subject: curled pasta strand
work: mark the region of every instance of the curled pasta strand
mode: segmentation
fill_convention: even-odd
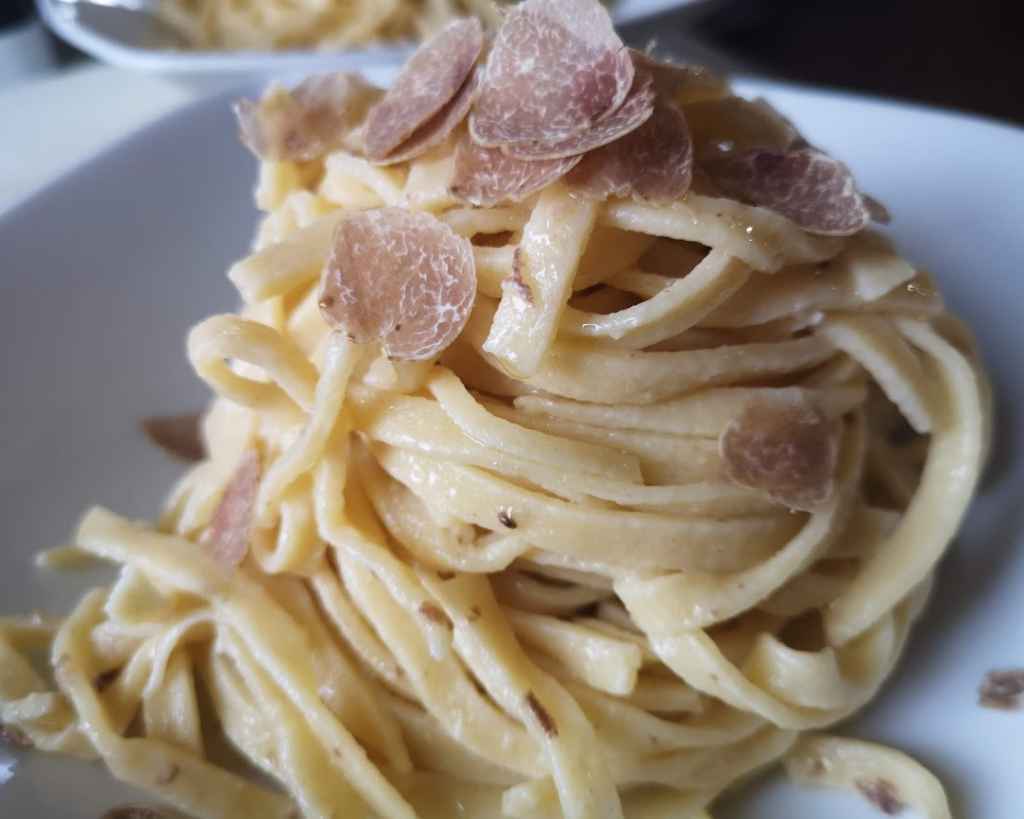
[[[909,807],[926,819],[950,819],[951,813],[943,788],[932,773],[903,753],[868,742],[819,734],[810,734],[801,738],[785,758],[786,771],[795,783],[812,786],[838,787],[857,790],[876,803],[882,801],[899,810]]]
[[[924,323],[909,319],[897,320],[897,328],[917,347],[929,356],[943,394],[921,483],[897,527],[876,550],[847,590],[826,611],[826,627],[831,642],[841,645],[862,633],[931,572],[936,561],[954,535],[978,482],[986,448],[982,387],[974,369],[962,354]]]
[[[274,512],[273,507],[287,487],[301,475],[314,467],[336,424],[344,402],[349,379],[359,355],[355,347],[339,333],[332,333],[328,338],[322,373],[318,379],[308,421],[298,439],[270,468],[261,482],[256,504],[256,525],[265,527],[271,524]]]
[[[308,413],[313,406],[317,377],[314,367],[294,344],[279,333],[263,324],[229,315],[222,315],[205,320],[190,332],[188,342],[189,358],[197,373],[219,394],[253,409],[272,407],[285,396]],[[237,359],[260,369],[270,378],[270,382],[257,381],[237,374],[224,362],[228,359]]]

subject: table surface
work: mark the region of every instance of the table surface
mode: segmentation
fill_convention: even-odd
[[[132,130],[191,99],[195,92],[165,79],[149,75],[135,74],[109,67],[89,64],[84,66],[19,83],[0,91],[0,111],[5,112],[0,144],[0,212],[4,211]]]

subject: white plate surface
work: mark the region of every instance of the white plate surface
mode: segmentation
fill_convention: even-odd
[[[137,425],[145,415],[199,409],[207,396],[185,363],[183,339],[188,327],[202,316],[231,308],[235,298],[223,274],[229,262],[245,251],[256,215],[249,202],[255,166],[237,145],[226,98],[213,98],[182,110],[127,139],[1,218],[0,348],[5,356],[0,421],[1,608],[6,612],[67,609],[86,578],[44,574],[32,569],[33,551],[64,542],[84,506],[98,501],[128,515],[152,516],[179,469],[143,440]],[[959,542],[943,564],[932,604],[897,675],[870,708],[845,728],[852,734],[892,743],[926,762],[946,783],[959,819],[1020,819],[1023,790],[1020,748],[1024,715],[985,710],[976,705],[977,682],[991,668],[1024,664],[1020,622],[1024,597],[1024,457],[1024,277],[1024,131],[958,115],[820,92],[746,83],[743,90],[768,96],[819,144],[850,162],[865,189],[885,200],[894,214],[892,232],[907,255],[937,274],[952,306],[974,325],[994,375],[999,414],[995,461]],[[93,819],[132,795],[96,766],[35,755],[18,755],[12,780],[0,786],[0,816]],[[750,788],[718,813],[730,819],[866,819],[877,815],[857,797],[800,791],[774,778]],[[0,772],[12,760],[0,751]]]
[[[329,70],[346,70],[401,63],[411,51],[411,45],[399,44],[320,53],[312,51],[278,52],[183,51],[161,46],[158,37],[154,37],[147,15],[86,4],[75,4],[54,0],[36,0],[40,12],[47,24],[64,39],[100,60],[125,67],[171,74],[202,74],[208,82],[218,75],[272,75]],[[610,6],[616,25],[627,25],[673,9],[707,4],[713,0],[618,0]]]

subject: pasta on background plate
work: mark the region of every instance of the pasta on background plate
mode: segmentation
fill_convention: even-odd
[[[155,9],[157,18],[176,32],[191,48],[215,50],[294,50],[303,49],[330,50],[422,38],[435,32],[457,17],[473,14],[491,25],[498,22],[501,5],[509,0],[162,0]]]
[[[530,0],[510,10],[492,37],[474,19],[452,22],[423,45],[387,92],[351,75],[325,75],[238,105],[242,141],[261,158],[257,202],[265,212],[252,252],[229,270],[243,307],[200,323],[188,336],[189,361],[217,395],[201,422],[205,454],[174,487],[156,524],[128,520],[99,507],[85,513],[74,540],[78,550],[121,566],[116,583],[89,592],[66,619],[9,618],[0,623],[0,705],[5,732],[41,749],[101,758],[115,776],[194,817],[706,818],[719,795],[780,762],[797,782],[856,789],[887,814],[909,807],[928,819],[951,816],[940,782],[900,751],[825,733],[871,700],[894,668],[977,485],[989,442],[989,391],[969,331],[947,311],[930,276],[901,258],[871,222],[888,218],[839,161],[816,148],[765,101],[739,99],[720,77],[624,48],[603,8],[590,0]],[[180,418],[155,427],[184,454]],[[54,683],[27,659],[38,648],[48,651]]]

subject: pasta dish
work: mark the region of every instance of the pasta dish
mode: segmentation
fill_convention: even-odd
[[[815,147],[767,101],[738,98],[720,76],[625,48],[601,5],[591,0],[530,0],[512,8],[491,36],[474,17],[450,22],[419,48],[386,92],[351,74],[322,75],[237,105],[242,141],[261,160],[256,198],[264,214],[251,251],[228,271],[243,306],[201,322],[187,337],[189,361],[216,396],[201,421],[201,450],[153,524],[92,507],[54,563],[89,556],[118,566],[116,581],[88,592],[67,616],[0,619],[0,734],[38,749],[100,759],[114,775],[189,816],[228,819],[285,817],[707,819],[720,795],[778,763],[799,783],[856,790],[887,814],[906,807],[929,819],[951,816],[938,778],[902,751],[828,732],[874,698],[896,664],[976,487],[989,444],[989,390],[970,332],[946,308],[931,276],[902,258],[875,225],[889,218],[840,161]]]
[[[338,49],[384,42],[422,38],[435,32],[453,19],[463,15],[475,15],[488,24],[498,22],[498,8],[503,0],[162,0],[156,8],[157,19],[170,27],[191,47],[201,49],[249,50]]]

